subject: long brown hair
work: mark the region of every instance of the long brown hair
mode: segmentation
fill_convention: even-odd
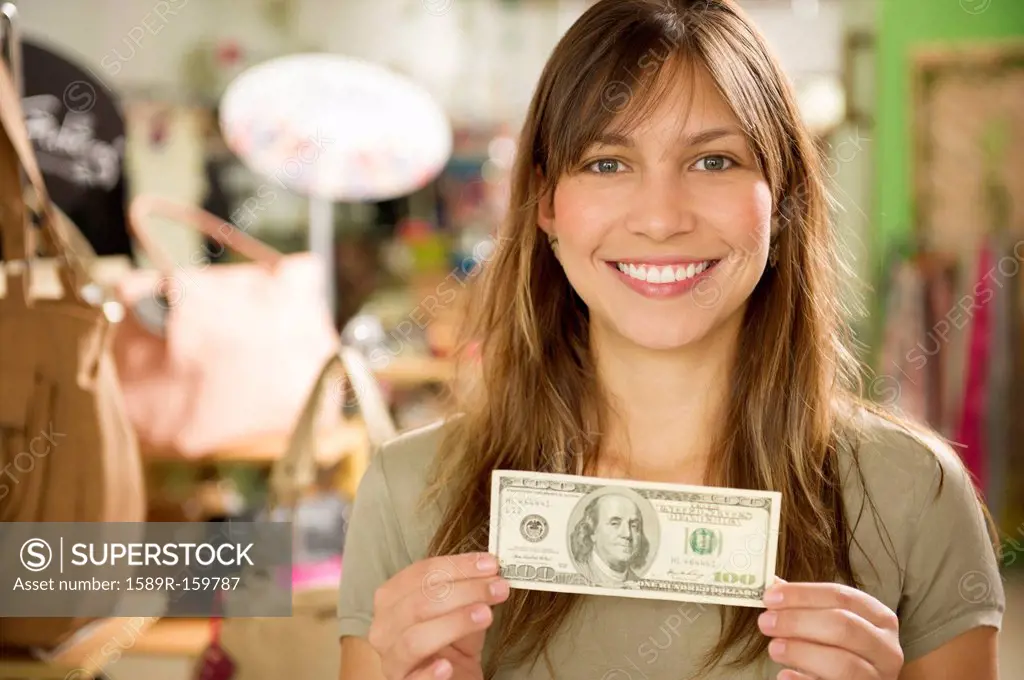
[[[773,237],[778,257],[749,298],[724,424],[711,457],[707,484],[779,491],[786,500],[780,529],[777,574],[792,581],[841,580],[856,585],[849,555],[850,531],[842,500],[837,451],[853,438],[840,414],[859,402],[860,372],[846,340],[838,286],[840,265],[828,217],[828,199],[819,152],[802,124],[792,91],[761,35],[732,0],[601,0],[584,13],[557,45],[544,70],[523,125],[511,181],[510,212],[501,229],[498,247],[480,279],[465,338],[474,342],[481,371],[458,402],[426,498],[443,501],[443,517],[429,550],[436,555],[487,549],[490,477],[495,468],[578,474],[592,470],[599,449],[603,403],[590,349],[587,308],[574,292],[537,223],[537,204],[611,122],[633,124],[658,98],[658,89],[698,67],[706,70],[748,133],[748,142],[774,195]],[[578,600],[569,594],[514,590],[505,605],[487,673],[491,678],[499,662],[520,661],[540,652]],[[734,663],[750,663],[764,652],[768,641],[756,628],[757,609],[728,608],[720,641],[703,660],[708,669],[736,648]]]

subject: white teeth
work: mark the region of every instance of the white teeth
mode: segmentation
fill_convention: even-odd
[[[671,266],[641,265],[617,263],[617,268],[622,272],[632,278],[650,283],[661,284],[687,280],[707,270],[711,265],[711,261],[704,261],[699,263],[693,263],[683,266]]]

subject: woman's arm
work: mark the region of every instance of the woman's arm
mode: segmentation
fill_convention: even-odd
[[[999,680],[998,661],[997,630],[992,627],[980,627],[968,631],[928,654],[906,665],[899,676],[899,680],[958,680],[969,677],[973,680]]]
[[[340,680],[385,680],[378,655],[365,639],[354,637],[346,637],[341,640],[341,651]]]

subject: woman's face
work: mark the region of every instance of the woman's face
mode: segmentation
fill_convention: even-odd
[[[675,349],[702,340],[727,325],[734,327],[766,266],[772,209],[770,187],[758,168],[737,119],[704,72],[699,70],[691,84],[682,82],[661,99],[652,114],[626,138],[610,132],[584,153],[580,164],[559,179],[550,204],[542,201],[539,217],[541,228],[558,238],[557,253],[572,286],[588,306],[592,323],[633,343],[652,349]]]

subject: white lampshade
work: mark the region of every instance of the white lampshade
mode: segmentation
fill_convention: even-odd
[[[227,145],[252,170],[301,195],[328,200],[353,202],[389,199],[414,192],[434,179],[442,170],[452,151],[451,123],[432,95],[408,79],[378,65],[330,54],[300,54],[272,60],[249,69],[231,83],[220,104],[220,122]]]

